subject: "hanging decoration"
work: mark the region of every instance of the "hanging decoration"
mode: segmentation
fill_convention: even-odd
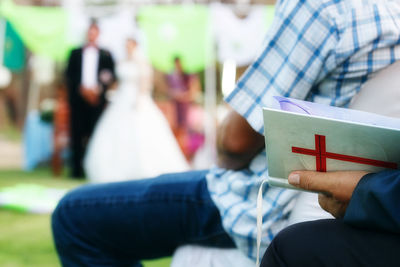
[[[0,3],[0,14],[6,18],[11,24],[29,50],[36,54],[49,57],[59,61],[65,60],[71,47],[66,37],[67,19],[66,13],[62,8],[54,7],[36,7],[15,5],[11,0],[2,0]]]
[[[148,56],[155,67],[160,70],[166,72],[171,72],[174,66],[173,61],[174,57],[180,57],[185,71],[190,72],[197,72],[203,70],[208,63],[205,56],[211,50],[211,40],[209,24],[209,11],[207,7],[198,5],[185,5],[181,6],[158,6],[146,7],[139,10],[138,17],[139,25],[143,30],[146,41],[146,45]]]
[[[3,60],[4,66],[11,70],[13,72],[19,72],[23,70],[25,63],[25,49],[22,41],[9,22],[7,22],[6,27],[5,39],[4,46],[4,58]]]

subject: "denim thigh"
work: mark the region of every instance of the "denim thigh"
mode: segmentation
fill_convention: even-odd
[[[85,261],[98,265],[109,264],[117,266],[117,262],[133,263],[139,260],[155,258],[171,255],[178,246],[185,244],[197,244],[218,247],[234,247],[234,243],[223,229],[219,212],[209,195],[205,177],[208,171],[193,171],[180,173],[162,175],[156,178],[104,184],[87,185],[74,190],[67,194],[60,202],[53,214],[52,226],[56,247],[63,262],[72,262],[86,266]]]

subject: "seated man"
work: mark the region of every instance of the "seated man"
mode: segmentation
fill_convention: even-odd
[[[196,244],[218,247],[238,247],[246,256],[255,261],[256,257],[256,199],[259,185],[267,176],[267,170],[263,136],[262,107],[273,105],[273,96],[278,95],[345,107],[372,74],[400,59],[398,16],[400,18],[400,5],[397,1],[353,0],[322,1],[302,0],[293,1],[283,0],[278,2],[275,17],[260,55],[241,78],[236,89],[225,99],[234,110],[222,124],[218,135],[219,165],[209,170],[163,175],[157,178],[119,183],[85,186],[71,192],[62,199],[52,217],[53,236],[63,266],[116,266],[127,265],[140,266],[139,260],[171,255],[176,248],[184,244]],[[287,226],[290,213],[298,193],[294,191],[266,186],[263,197],[263,232],[262,247],[264,251],[276,234]]]
[[[334,172],[322,173],[306,171],[293,172],[289,177],[289,182],[293,185],[303,189],[327,193],[319,194],[319,202],[323,208],[342,220],[323,220],[296,224],[280,232],[272,242],[264,256],[261,266],[266,267],[286,266],[284,267],[298,266],[400,266],[400,259],[397,254],[400,246],[400,170],[368,174],[360,171]]]

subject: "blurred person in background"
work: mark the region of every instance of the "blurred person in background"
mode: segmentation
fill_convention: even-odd
[[[56,103],[54,113],[54,149],[52,157],[52,170],[54,175],[57,176],[61,175],[63,167],[63,155],[65,150],[68,146],[70,138],[70,126],[69,122],[70,118],[70,114],[68,102],[68,96],[67,91],[64,84],[58,84],[56,95]]]
[[[175,172],[188,170],[188,165],[177,143],[165,117],[152,100],[151,94],[153,86],[153,72],[152,68],[138,47],[137,41],[129,38],[126,42],[126,59],[118,64],[116,70],[119,82],[117,90],[113,95],[111,102],[100,119],[93,136],[90,141],[84,162],[84,166],[88,179],[93,182],[105,182],[152,177],[167,172]]]
[[[87,33],[87,42],[85,46],[72,51],[70,55],[65,75],[69,94],[69,103],[71,115],[70,117],[71,127],[71,140],[70,144],[72,156],[71,176],[77,178],[83,177],[84,173],[82,165],[83,157],[85,153],[87,143],[92,133],[96,123],[102,112],[106,103],[105,95],[108,88],[115,80],[114,67],[114,62],[111,54],[107,51],[98,47],[97,42],[100,33],[99,28],[95,21],[92,21]]]
[[[183,152],[188,160],[191,160],[197,148],[202,144],[197,145],[199,137],[193,135],[194,138],[191,138],[190,131],[190,125],[189,116],[190,110],[200,93],[201,89],[200,82],[198,76],[184,72],[180,56],[176,56],[174,59],[174,64],[175,68],[174,71],[166,76],[168,87],[168,93],[175,108],[176,119],[173,125],[175,125],[174,133]],[[196,149],[192,149],[194,145]]]

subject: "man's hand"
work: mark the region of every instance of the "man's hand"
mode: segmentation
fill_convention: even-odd
[[[219,126],[217,133],[218,165],[224,168],[237,170],[246,167],[254,156],[265,146],[264,137],[253,129],[243,117],[231,109],[231,111]]]
[[[90,88],[86,88],[81,86],[80,88],[80,92],[82,96],[90,105],[94,106],[98,104],[99,100],[99,91],[98,87]]]
[[[322,208],[330,213],[337,218],[342,218],[344,215],[349,202],[356,186],[362,177],[369,173],[364,171],[348,171],[326,172],[302,171],[294,171],[289,176],[288,180],[291,185],[307,190],[319,192],[319,203]]]

